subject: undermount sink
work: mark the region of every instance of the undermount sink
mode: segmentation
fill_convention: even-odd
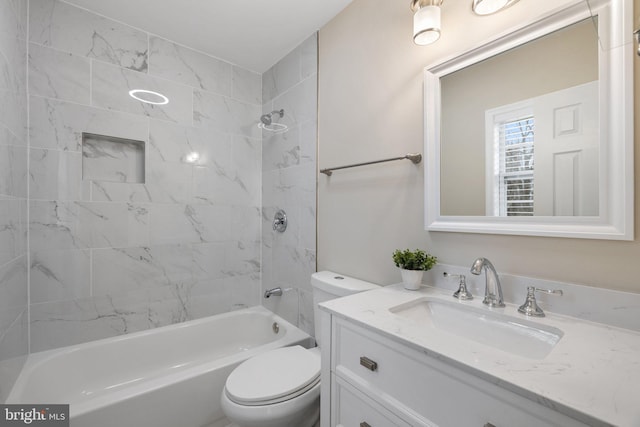
[[[454,302],[448,302],[428,297],[415,300],[389,308],[391,312],[397,315],[414,321],[420,324],[495,348],[516,355],[532,359],[542,359],[546,357],[563,336],[563,332],[557,328],[536,323],[480,308]]]

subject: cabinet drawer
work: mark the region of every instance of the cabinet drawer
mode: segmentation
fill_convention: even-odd
[[[407,427],[412,426],[400,419],[392,413],[379,405],[374,401],[340,378],[332,376],[332,396],[333,394],[335,412],[334,413],[335,418],[331,425],[339,427],[388,427],[392,426]]]
[[[582,423],[523,397],[510,392],[397,342],[342,320],[334,318],[332,361],[332,370],[337,375],[394,411],[406,419],[424,419],[426,424],[433,423],[442,427],[453,426],[483,427],[487,422],[497,427],[517,426],[522,427],[584,427]]]

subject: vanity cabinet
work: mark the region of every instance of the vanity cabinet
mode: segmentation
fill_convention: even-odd
[[[325,373],[330,379],[330,405],[330,425],[346,427],[387,427],[391,426],[436,427],[540,427],[544,426],[567,427],[587,426],[581,422],[553,410],[549,401],[546,406],[528,399],[466,372],[450,363],[438,359],[437,355],[411,347],[336,316],[327,316],[331,318],[330,348],[326,349],[323,361]],[[538,400],[544,404],[544,398]],[[323,420],[323,426],[329,425]]]

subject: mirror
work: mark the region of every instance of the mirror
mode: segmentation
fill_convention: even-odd
[[[624,7],[612,7],[611,2],[591,0],[588,7],[580,0],[553,14],[445,62],[428,67],[425,71],[425,150],[427,158],[425,217],[428,230],[633,240],[633,121],[632,64],[631,1],[623,0]]]

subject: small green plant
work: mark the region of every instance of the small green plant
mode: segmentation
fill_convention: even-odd
[[[409,270],[419,270],[426,271],[431,269],[437,262],[437,257],[431,255],[420,249],[413,251],[407,249],[403,251],[395,250],[393,254],[393,260],[396,266],[402,269]]]

